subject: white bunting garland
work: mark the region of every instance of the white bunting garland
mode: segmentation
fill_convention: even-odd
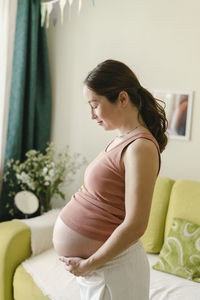
[[[52,19],[53,25],[55,26],[58,20],[59,14],[59,8],[60,10],[61,24],[63,24],[64,20],[64,9],[67,2],[68,2],[69,8],[69,20],[71,17],[71,7],[73,3],[74,0],[40,0],[41,6],[41,26],[43,27],[45,24],[46,22],[46,28],[48,28],[50,23],[50,19]],[[80,13],[82,6],[82,0],[77,0],[79,1],[78,6],[78,12]],[[91,0],[93,7],[95,4],[95,0]]]

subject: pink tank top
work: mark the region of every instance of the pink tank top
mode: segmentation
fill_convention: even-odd
[[[126,147],[136,139],[143,138],[150,140],[156,145],[159,155],[159,162],[160,160],[160,152],[158,144],[155,138],[150,133],[140,133],[130,137],[117,145],[107,152],[108,145],[104,151],[103,151],[90,163],[85,172],[84,179],[84,184],[78,192],[73,195],[70,201],[61,211],[61,218],[65,224],[73,230],[85,236],[95,240],[105,241],[112,233],[123,221],[125,217],[125,172],[120,163],[122,152]]]

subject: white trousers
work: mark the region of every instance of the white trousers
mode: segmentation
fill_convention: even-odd
[[[144,249],[140,240],[138,241],[112,260],[107,263],[103,266],[92,272],[88,275],[83,277],[77,277],[77,281],[80,288],[80,292],[81,300],[149,300],[149,288],[150,274],[149,263]]]

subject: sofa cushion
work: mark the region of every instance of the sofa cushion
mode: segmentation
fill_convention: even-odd
[[[170,196],[172,187],[175,181],[166,177],[158,177],[155,186],[152,202],[151,210],[148,225],[146,231],[141,239],[144,247],[147,252],[152,253],[159,253],[162,247],[164,239],[165,218],[167,213]]]
[[[196,181],[184,180],[177,180],[173,186],[171,194],[169,206],[166,220],[165,235],[165,240],[167,236],[171,227],[172,223],[174,217],[181,218],[197,224],[200,225],[200,182]]]
[[[16,300],[33,300],[37,299],[38,300],[47,300],[51,299],[49,297],[44,295],[40,289],[35,283],[33,279],[29,273],[28,274],[22,265],[21,263],[17,268],[15,273],[14,276],[13,282],[14,298]]]
[[[180,218],[174,218],[172,225],[163,247],[160,253],[158,261],[153,267],[154,269],[169,273],[192,280],[200,283],[200,226],[196,224],[187,221]]]

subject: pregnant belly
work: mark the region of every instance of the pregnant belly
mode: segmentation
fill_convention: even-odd
[[[91,239],[84,236],[78,233],[70,228],[66,225],[64,223],[60,217],[59,215],[55,224],[54,228],[53,237],[53,241],[54,247],[59,256],[78,257],[87,258],[97,251],[97,250],[104,242]]]

